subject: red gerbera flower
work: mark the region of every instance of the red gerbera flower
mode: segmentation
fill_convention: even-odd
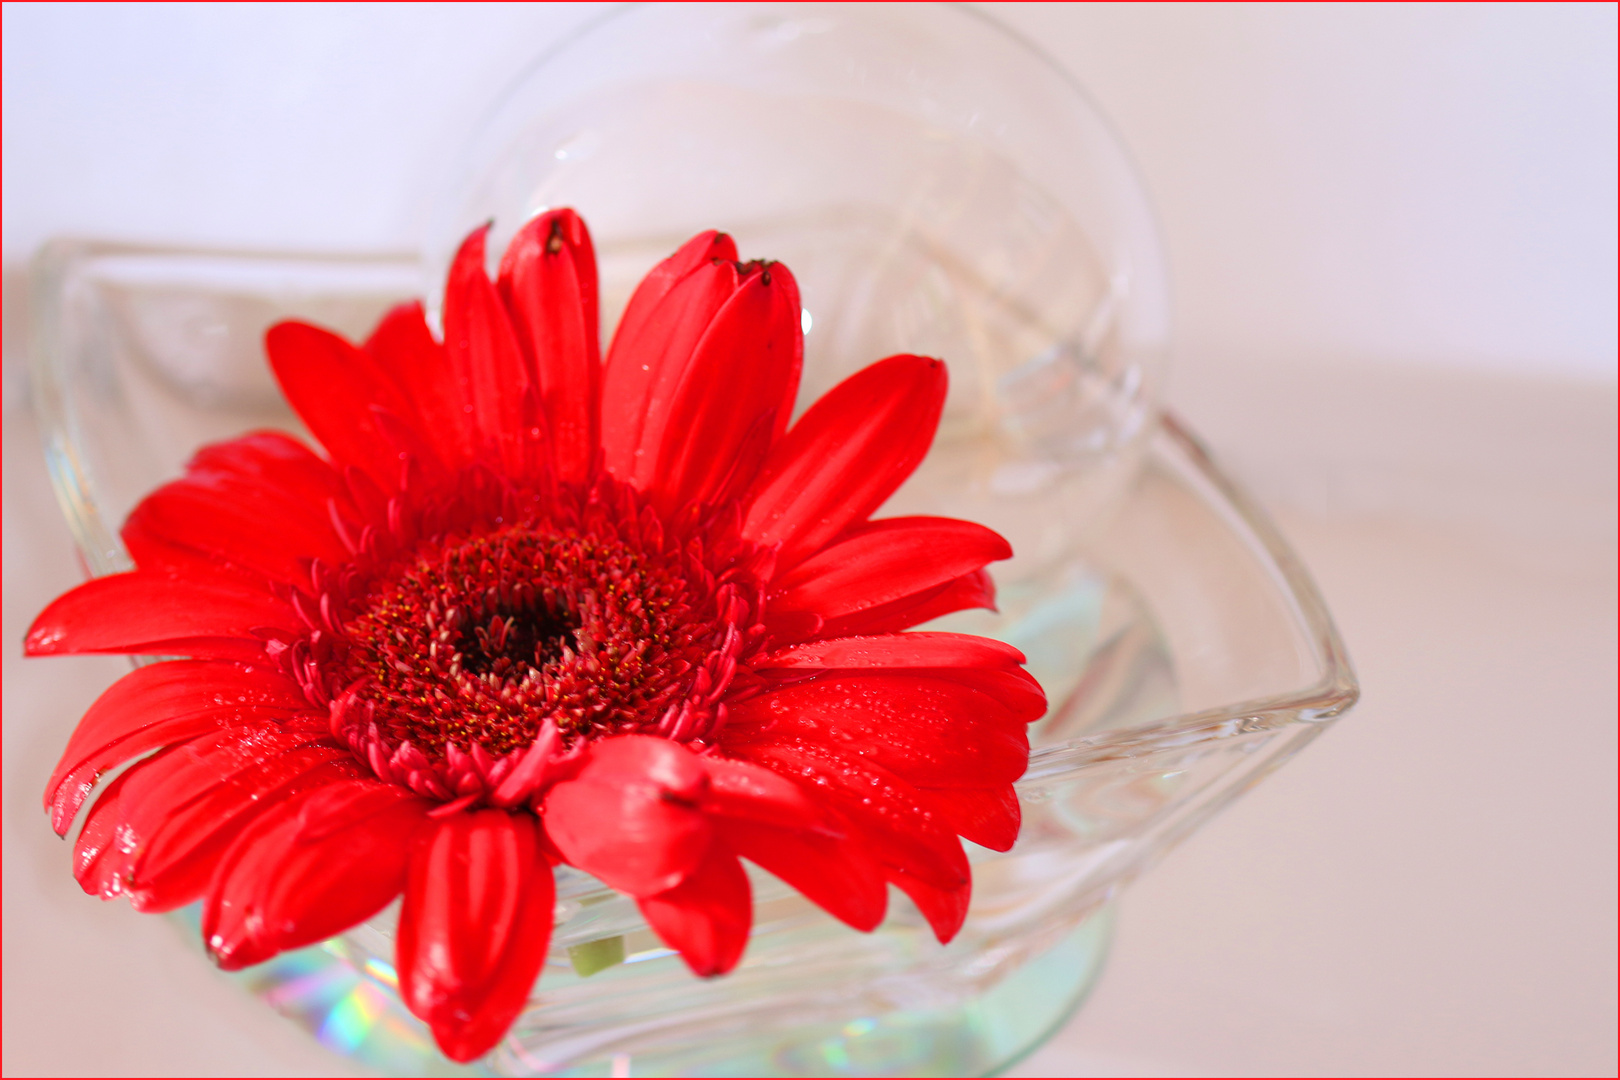
[[[80,723],[46,791],[55,829],[64,834],[104,771],[146,754],[101,791],[75,844],[75,874],[86,891],[159,912],[203,898],[205,942],[222,967],[238,968],[343,931],[403,894],[397,945],[401,994],[450,1057],[466,1061],[493,1047],[526,1002],[552,933],[554,862],[566,862],[635,897],[652,928],[702,976],[736,965],[752,923],[747,858],[858,930],[881,922],[890,881],[911,896],[943,942],[962,924],[971,883],[959,836],[1004,851],[1020,823],[1012,785],[1027,765],[1026,723],[1044,712],[1044,696],[1013,648],[988,638],[902,631],[943,613],[993,602],[985,564],[1011,554],[1001,537],[971,522],[925,517],[869,519],[926,454],[946,395],[944,364],[916,356],[892,356],[845,380],[788,427],[801,367],[800,302],[784,265],[741,262],[725,234],[700,234],[650,273],[631,299],[604,364],[598,357],[596,264],[583,221],[564,209],[535,218],[511,243],[494,284],[484,272],[484,231],[466,240],[450,272],[441,345],[415,303],[392,311],[362,348],[315,327],[285,322],[268,333],[269,358],[287,396],[329,457],[279,433],[259,433],[209,447],[133,511],[122,534],[138,569],[91,581],[53,602],[28,633],[29,654],[108,652],[185,657],[143,666],[108,689]]]

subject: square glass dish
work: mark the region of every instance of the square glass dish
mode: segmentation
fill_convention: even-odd
[[[393,990],[392,909],[344,935],[233,976],[334,1048],[400,1074],[607,1075],[972,1075],[1003,1069],[1066,1019],[1098,976],[1109,938],[1109,905],[1121,888],[1226,804],[1305,746],[1357,699],[1356,679],[1321,597],[1279,533],[1174,417],[1155,413],[1139,432],[1069,481],[1008,484],[996,437],[965,423],[943,429],[933,458],[888,508],[943,510],[978,519],[1012,537],[1021,557],[995,568],[1001,611],[951,616],[940,626],[1002,638],[1024,650],[1052,705],[1033,729],[1030,768],[1017,785],[1025,820],[1019,842],[1007,854],[972,848],[975,898],[964,930],[948,947],[938,947],[919,913],[897,892],[887,922],[870,936],[852,932],[764,873],[753,871],[757,919],[746,959],[731,976],[700,982],[649,931],[632,901],[579,872],[559,867],[557,925],[546,970],[525,1013],[496,1052],[468,1068],[447,1064]],[[129,567],[116,527],[144,493],[175,474],[198,445],[262,427],[301,432],[263,363],[262,332],[279,318],[300,317],[360,338],[391,303],[426,292],[423,265],[413,257],[345,258],[172,250],[58,241],[37,262],[33,385],[56,490],[90,575]]]

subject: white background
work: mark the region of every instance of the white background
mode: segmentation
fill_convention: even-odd
[[[1125,897],[1117,952],[1092,1003],[1026,1069],[1049,1074],[1613,1073],[1615,1069],[1615,730],[1616,6],[1250,7],[1006,5],[994,9],[1083,81],[1130,148],[1159,209],[1175,282],[1178,344],[1171,399],[1275,509],[1327,593],[1364,678],[1366,699],[1336,730],[1193,840]],[[42,239],[57,234],[268,247],[404,250],[415,246],[432,181],[486,105],[530,58],[598,10],[591,6],[84,7],[5,4],[3,249],[6,262],[5,637],[15,643],[35,610],[77,575],[43,481],[19,371],[20,265]],[[36,790],[75,714],[118,669],[116,660],[19,664],[12,645],[5,655],[5,1070],[7,1074],[193,1072],[317,1074],[344,1067],[177,947],[166,924],[79,896],[37,806]]]
[[[1082,79],[1136,156],[1161,213],[1177,283],[1181,336],[1187,347],[1295,362],[1378,358],[1612,376],[1615,369],[1616,18],[1614,5],[1306,7],[1004,5],[993,9]],[[51,233],[337,250],[414,249],[431,180],[496,93],[537,53],[599,10],[590,5],[108,7],[7,4],[4,15],[4,258],[21,259]]]

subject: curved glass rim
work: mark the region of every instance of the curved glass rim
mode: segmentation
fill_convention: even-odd
[[[425,224],[418,241],[423,258],[434,259],[433,246],[438,238],[461,239],[456,225],[449,221],[459,172],[454,163],[476,159],[501,117],[532,79],[560,56],[590,38],[642,10],[656,6],[656,0],[631,0],[611,6],[585,20],[535,55],[510,77],[469,127],[459,154],[446,156],[446,165],[433,176],[425,192]],[[938,0],[906,6],[952,12],[972,21],[1030,57],[1078,100],[1088,114],[1103,130],[1140,197],[1138,211],[1144,215],[1159,257],[1159,284],[1166,310],[1174,310],[1174,282],[1162,248],[1163,225],[1156,206],[1149,196],[1144,174],[1122,134],[1083,83],[1034,41],[988,12],[959,0]],[[768,0],[757,0],[752,4],[712,3],[716,8],[790,6]],[[860,8],[860,3],[816,3],[812,0],[802,0],[800,6]]]
[[[1301,560],[1273,522],[1240,485],[1221,470],[1208,448],[1174,413],[1164,409],[1152,438],[1162,440],[1189,462],[1199,481],[1210,486],[1225,505],[1229,524],[1241,528],[1270,560],[1269,570],[1313,650],[1311,656],[1319,672],[1315,681],[1299,688],[1075,738],[1032,750],[1028,769],[1018,784],[1034,783],[1102,762],[1144,757],[1159,752],[1305,723],[1322,724],[1350,709],[1360,697],[1359,682],[1345,646],[1323,597]]]

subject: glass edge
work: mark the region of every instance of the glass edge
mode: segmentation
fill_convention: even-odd
[[[78,443],[77,420],[68,406],[61,338],[62,310],[66,282],[73,266],[98,246],[94,242],[55,237],[41,246],[30,261],[32,315],[27,352],[30,371],[30,396],[55,497],[69,527],[88,576],[100,576],[129,568],[121,543],[101,518],[90,495],[95,485],[88,466],[71,448]]]
[[[48,238],[33,255],[35,267],[45,258],[61,265],[76,259],[124,255],[148,257],[224,259],[239,259],[262,263],[290,261],[342,264],[422,264],[421,254],[408,249],[363,251],[347,251],[289,248],[285,249],[173,244],[64,234]]]
[[[1150,225],[1155,248],[1160,257],[1168,310],[1174,311],[1173,285],[1164,240],[1165,233],[1159,210],[1152,198],[1146,175],[1122,132],[1085,83],[1032,38],[1005,22],[996,14],[994,5],[956,0],[942,0],[937,6],[955,11],[992,30],[1036,58],[1045,69],[1076,95],[1111,140],[1136,187],[1140,203]]]
[[[1102,762],[1145,757],[1161,751],[1184,749],[1196,743],[1276,730],[1295,724],[1324,725],[1354,706],[1360,695],[1359,682],[1340,635],[1321,594],[1304,565],[1267,514],[1235,481],[1223,472],[1201,440],[1173,412],[1163,410],[1152,434],[1167,441],[1222,500],[1264,553],[1310,639],[1321,674],[1316,681],[1298,689],[1183,714],[1121,730],[1080,737],[1032,751],[1029,768],[1019,782],[1047,782],[1067,772]]]
[[[431,259],[434,246],[443,236],[455,234],[456,226],[450,223],[451,206],[460,189],[458,162],[477,161],[487,149],[486,144],[506,110],[535,73],[583,39],[636,10],[648,6],[645,0],[629,0],[610,5],[586,18],[538,53],[530,57],[500,88],[464,130],[465,134],[459,144],[460,155],[448,155],[443,166],[424,185],[433,204],[426,212],[426,229],[419,232],[424,262]]]
[[[1333,719],[1355,704],[1360,694],[1359,681],[1340,634],[1321,593],[1301,559],[1266,512],[1240,486],[1219,467],[1208,448],[1172,411],[1164,410],[1160,418],[1160,429],[1236,512],[1240,520],[1266,551],[1298,610],[1315,646],[1322,674],[1316,683],[1298,692],[1264,700],[1267,708],[1288,708],[1300,711],[1302,720],[1321,721]],[[1246,704],[1232,707],[1246,711]]]
[[[70,528],[88,576],[98,577],[133,568],[116,528],[109,525],[96,508],[94,468],[71,448],[82,443],[75,414],[69,405],[62,335],[66,289],[76,268],[98,258],[128,256],[145,258],[235,260],[264,264],[291,262],[339,265],[422,267],[420,254],[404,251],[353,253],[289,250],[282,251],[151,244],[135,241],[93,239],[68,235],[49,238],[36,250],[29,263],[32,312],[26,351],[30,374],[30,398],[56,500]]]

